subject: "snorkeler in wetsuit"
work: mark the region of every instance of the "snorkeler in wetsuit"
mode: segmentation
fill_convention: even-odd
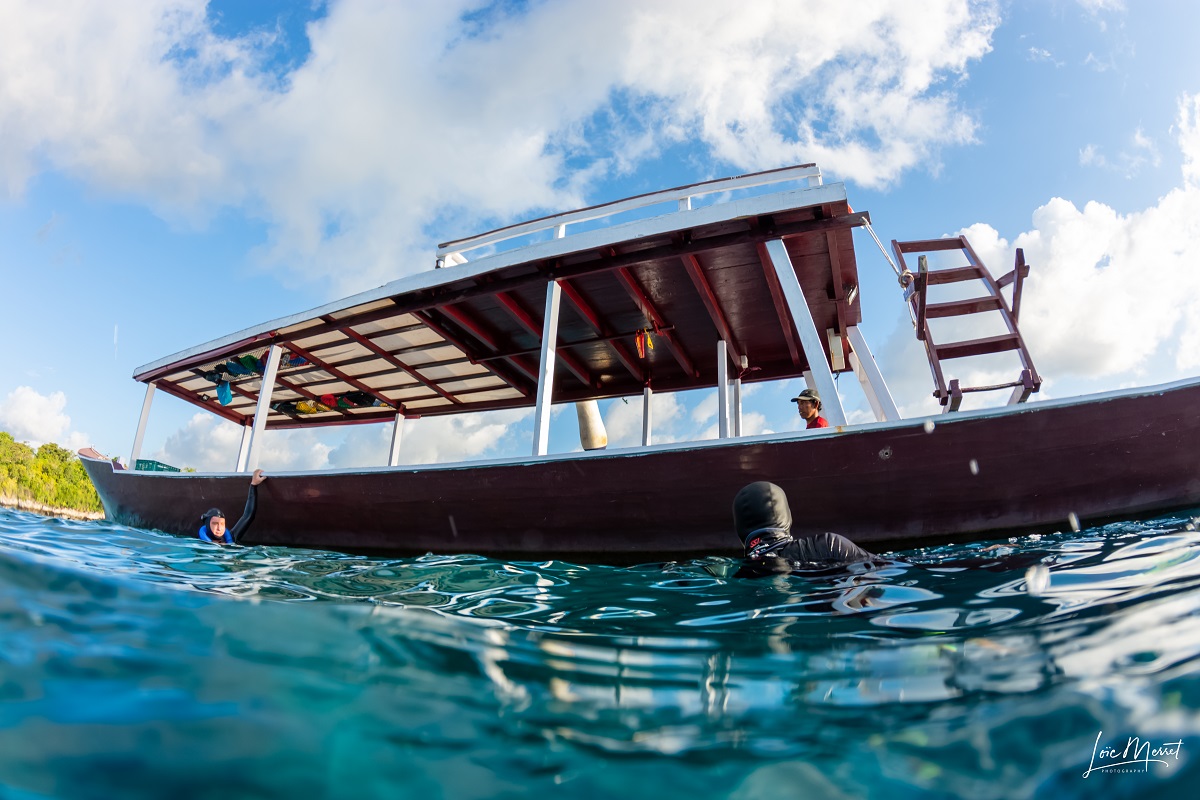
[[[736,532],[744,544],[746,561],[734,577],[756,577],[790,572],[795,568],[831,567],[872,560],[876,555],[862,549],[843,536],[829,532],[796,536],[791,533],[792,517],[786,495],[780,487],[770,482],[760,481],[744,486],[734,498],[733,511]]]
[[[245,507],[242,515],[232,527],[227,529],[225,515],[220,509],[211,508],[200,517],[203,523],[198,532],[198,536],[202,541],[220,544],[229,544],[238,543],[253,521],[256,512],[257,500],[257,488],[266,478],[261,469],[257,469],[253,473]]]

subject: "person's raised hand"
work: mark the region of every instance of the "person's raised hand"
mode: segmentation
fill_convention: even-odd
[[[251,486],[257,486],[267,479],[264,474],[262,469],[256,469],[253,474],[251,481]]]

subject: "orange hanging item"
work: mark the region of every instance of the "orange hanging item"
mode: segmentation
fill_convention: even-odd
[[[635,344],[639,358],[645,359],[646,355],[646,335],[644,330],[639,330],[635,335]]]

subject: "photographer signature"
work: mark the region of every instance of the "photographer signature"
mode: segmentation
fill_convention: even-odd
[[[1166,758],[1173,757],[1177,762],[1182,746],[1182,740],[1155,745],[1149,740],[1144,741],[1139,737],[1129,737],[1124,747],[1111,745],[1099,746],[1104,731],[1100,730],[1097,735],[1089,768],[1083,774],[1083,778],[1087,778],[1091,773],[1112,770],[1119,772],[1139,771],[1148,773],[1151,762],[1170,766]],[[1135,765],[1142,765],[1140,770],[1129,769]]]

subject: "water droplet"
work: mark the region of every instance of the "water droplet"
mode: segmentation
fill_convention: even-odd
[[[935,422],[931,419],[925,421],[924,425],[924,429],[926,433],[932,433],[936,426]]]
[[[1079,532],[1081,528],[1079,520],[1077,516],[1073,511],[1068,514],[1068,522],[1073,532]]]
[[[1026,571],[1025,580],[1027,593],[1031,596],[1039,596],[1045,593],[1050,586],[1051,582],[1051,577],[1049,569],[1045,565],[1039,564],[1031,567]]]
[[[971,459],[969,463],[969,468],[972,475],[979,475],[979,466],[977,460]]]

